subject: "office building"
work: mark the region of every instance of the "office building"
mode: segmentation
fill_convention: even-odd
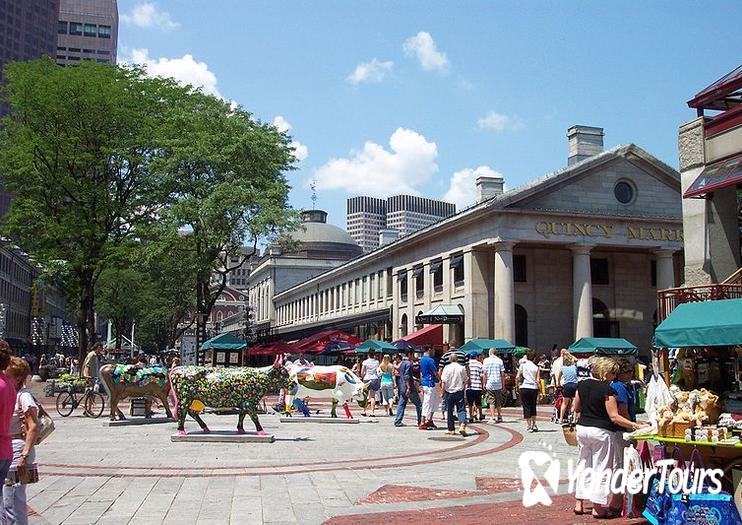
[[[77,64],[82,60],[95,60],[99,62],[115,64],[117,59],[118,11],[116,0],[60,0],[56,57],[57,63],[63,66]]]
[[[380,233],[384,230],[392,229],[397,231],[400,237],[407,235],[436,222],[455,213],[455,205],[441,201],[410,195],[400,195],[382,199],[365,196],[352,197],[347,200],[347,228],[348,232],[363,250],[368,252],[380,247]],[[387,231],[386,238],[390,237]]]

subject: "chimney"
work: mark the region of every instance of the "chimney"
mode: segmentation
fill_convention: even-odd
[[[576,125],[571,127],[567,130],[567,134],[569,147],[568,162],[568,167],[576,163],[603,152],[604,147],[603,142],[604,132],[603,128],[597,127]]]
[[[504,187],[503,177],[482,176],[476,177],[477,202],[481,202],[495,196],[500,195],[504,192],[503,185]]]
[[[379,232],[379,247],[389,244],[399,239],[400,235],[398,230],[394,229],[380,229]]]

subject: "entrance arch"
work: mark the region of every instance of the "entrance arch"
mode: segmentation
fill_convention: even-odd
[[[613,320],[610,316],[610,312],[607,306],[600,300],[596,298],[592,298],[593,320],[593,336],[606,338],[619,337],[619,326],[618,321]]]
[[[528,347],[528,314],[525,308],[521,305],[515,304],[514,308],[515,330],[515,341],[512,342],[517,346],[521,346]]]

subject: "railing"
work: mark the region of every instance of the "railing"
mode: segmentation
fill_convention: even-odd
[[[734,285],[742,285],[742,266],[737,271],[732,274],[721,283],[725,285],[729,284]]]
[[[661,323],[679,304],[685,303],[727,299],[742,298],[742,283],[737,282],[727,283],[728,279],[725,283],[665,289],[657,292],[658,297],[657,324]],[[735,280],[737,281],[741,278],[738,271],[729,278],[731,279],[736,276]]]

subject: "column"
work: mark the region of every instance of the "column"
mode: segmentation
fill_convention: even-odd
[[[585,337],[593,337],[593,330],[592,292],[591,281],[590,252],[593,246],[581,245],[576,245],[571,247],[573,254],[573,305],[574,327],[575,340]]]
[[[396,340],[401,337],[400,332],[401,317],[402,313],[400,309],[400,295],[398,279],[397,277],[398,273],[393,271],[391,276],[392,282],[392,304],[391,309],[392,315],[391,315],[393,339]]]
[[[496,338],[504,339],[509,342],[515,343],[515,326],[514,307],[515,303],[513,265],[513,257],[512,250],[515,243],[506,241],[495,242],[495,269],[494,273],[495,289],[494,306],[495,312],[494,333]]]
[[[442,270],[443,274],[442,293],[442,304],[451,304],[452,279],[450,261],[450,253],[442,253]],[[456,326],[449,324],[443,324],[443,340],[444,344],[450,343]]]
[[[660,290],[675,287],[675,282],[673,256],[673,251],[670,249],[661,249],[654,252],[656,259],[656,272],[657,290]]]
[[[416,331],[415,319],[416,313],[415,305],[416,297],[415,280],[413,277],[413,268],[410,267],[406,269],[407,271],[407,287],[408,291],[407,298],[408,296],[407,305],[407,316],[408,320],[407,325],[407,335]]]

